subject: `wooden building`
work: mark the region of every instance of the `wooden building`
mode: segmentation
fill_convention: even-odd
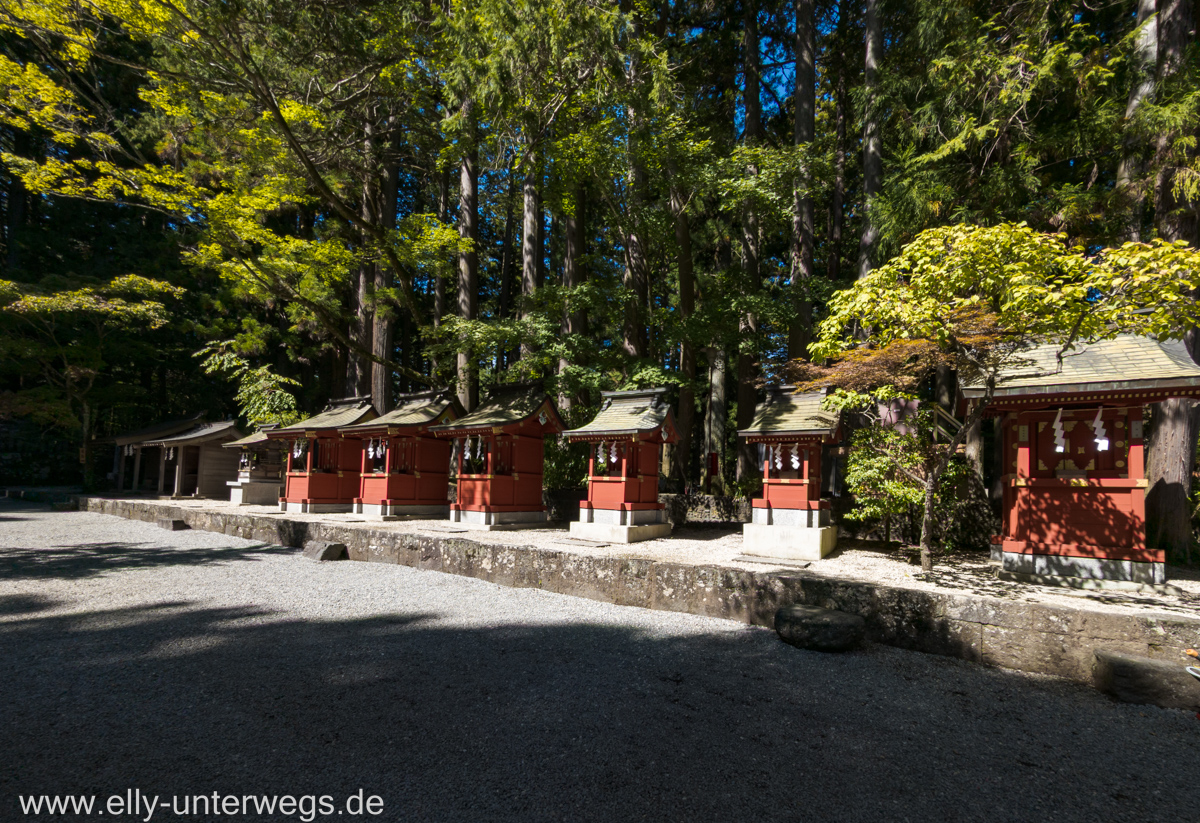
[[[296,513],[350,512],[359,494],[362,440],[342,438],[339,429],[378,417],[368,398],[355,397],[332,401],[321,413],[292,425],[267,431],[267,437],[284,443],[286,464],[284,496],[279,499],[280,511]]]
[[[169,494],[172,498],[199,497],[214,499],[228,499],[229,491],[227,480],[237,470],[238,455],[223,447],[225,443],[237,440],[243,436],[233,420],[214,423],[203,423],[179,434],[148,442],[144,445],[157,447],[159,457],[158,494]]]
[[[454,439],[457,469],[457,498],[450,508],[450,521],[482,529],[507,528],[544,523],[548,517],[542,498],[544,463],[543,437],[563,431],[563,425],[554,404],[544,391],[540,382],[495,386],[486,401],[474,411],[452,422],[431,427],[436,436]]]
[[[838,442],[840,426],[838,415],[821,409],[826,392],[796,393],[791,385],[772,389],[757,409],[750,427],[738,433],[746,442],[759,445],[763,460],[763,497],[752,501],[752,522],[743,526],[743,553],[750,555],[792,560],[818,560],[836,548],[837,529],[830,522],[830,502],[821,498],[823,445]]]
[[[1164,551],[1147,547],[1145,516],[1146,479],[1143,416],[1146,405],[1175,397],[1200,398],[1200,370],[1181,341],[1161,342],[1125,334],[1113,340],[1077,345],[1058,362],[1059,345],[1043,345],[1021,354],[1000,375],[988,415],[1001,419],[1003,502],[1002,534],[993,541],[999,544],[1002,575],[1082,586],[1096,580],[1158,585],[1166,580]],[[979,385],[961,388],[961,410],[965,413],[984,393]]]
[[[283,454],[283,441],[268,439],[267,432],[278,427],[275,423],[263,426],[252,435],[223,444],[225,449],[236,449],[238,456],[237,480],[227,481],[231,502],[240,505],[278,505],[282,486]]]
[[[462,416],[462,408],[449,390],[435,390],[399,395],[395,409],[381,417],[339,429],[343,438],[360,441],[360,490],[353,502],[355,512],[370,516],[445,519],[449,513],[449,478],[451,441],[437,437],[429,431],[432,425],[449,423]]]
[[[167,437],[192,429],[205,422],[205,415],[201,413],[185,418],[163,422],[144,429],[123,433],[113,438],[115,446],[112,478],[116,481],[116,492],[153,492],[160,488],[160,448],[152,443],[157,439]]]
[[[591,452],[589,460],[588,496],[580,505],[580,520],[570,524],[571,534],[586,539],[627,543],[663,537],[671,533],[671,525],[665,518],[664,505],[659,502],[659,471],[663,443],[676,443],[678,436],[672,412],[666,398],[666,388],[636,391],[602,392],[600,411],[594,419],[581,428],[564,432],[569,441],[588,443]]]

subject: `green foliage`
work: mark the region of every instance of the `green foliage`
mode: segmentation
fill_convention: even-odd
[[[298,381],[275,374],[266,366],[254,368],[247,361],[230,350],[231,342],[225,341],[203,349],[195,355],[204,358],[201,365],[206,374],[217,374],[237,384],[235,399],[240,408],[241,416],[257,428],[267,424],[289,425],[300,420],[296,400],[288,386],[300,387]]]
[[[933,440],[933,417],[930,409],[924,408],[905,419],[903,427],[871,425],[853,432],[844,478],[847,490],[853,497],[853,506],[843,515],[848,521],[880,527],[886,521],[891,531],[889,538],[901,537],[915,543],[920,537],[922,513],[930,472],[939,460],[941,450]],[[938,546],[942,552],[985,549],[997,525],[979,478],[964,459],[953,457],[937,481],[933,512],[933,522]]]
[[[860,344],[862,337],[854,329],[866,330],[867,343],[883,348],[899,340],[924,340],[960,356],[960,372],[965,378],[998,369],[1007,357],[1037,341],[1093,340],[1127,333],[1169,336],[1200,322],[1200,309],[1189,294],[1200,286],[1200,253],[1182,243],[1129,243],[1088,257],[1081,248],[1069,246],[1064,235],[1040,233],[1023,224],[1008,223],[993,227],[959,225],[922,231],[899,255],[832,299],[829,316],[820,324],[820,339],[812,348],[814,357],[835,357]],[[987,318],[987,333],[981,333],[981,318]]]

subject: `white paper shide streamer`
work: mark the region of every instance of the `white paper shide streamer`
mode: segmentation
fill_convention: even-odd
[[[1106,430],[1101,417],[1102,409],[1098,409],[1096,417],[1092,424],[1095,436],[1098,451],[1108,451],[1110,445]]]

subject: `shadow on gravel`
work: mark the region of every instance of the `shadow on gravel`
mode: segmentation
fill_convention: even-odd
[[[19,615],[26,615],[49,610],[59,605],[62,601],[41,595],[31,594],[0,595],[0,616]]]
[[[1015,601],[1029,599],[1031,592],[1040,591],[1078,598],[1083,606],[1088,601],[1122,606],[1150,608],[1159,611],[1195,616],[1200,609],[1200,596],[1187,592],[1178,596],[1164,596],[1153,593],[1141,593],[1116,590],[1098,591],[1033,586],[1029,584],[1005,581],[995,577],[991,566],[984,561],[974,559],[969,556],[963,558],[951,556],[939,559],[928,579],[940,587],[949,590]]]
[[[15,819],[17,794],[87,792],[103,797],[135,788],[148,795],[329,794],[338,802],[360,789],[384,798],[386,820],[721,820],[970,820],[1141,821],[1195,819],[1195,801],[1187,789],[1200,769],[1200,725],[1187,713],[1113,705],[1083,687],[889,649],[833,657],[784,647],[771,632],[752,630],[659,637],[619,626],[570,623],[540,626],[454,627],[425,611],[336,622],[276,617],[257,607],[211,609],[185,603],[67,615],[39,614],[32,598],[27,617],[0,622],[0,687],[10,710],[0,728],[0,745],[10,766],[0,771],[0,818]]]
[[[298,549],[264,544],[247,547],[195,548],[177,548],[149,543],[111,542],[56,546],[52,548],[14,548],[0,547],[0,577],[13,580],[60,578],[84,578],[113,571],[174,565],[190,565],[220,563],[249,559],[259,556],[296,553]]]

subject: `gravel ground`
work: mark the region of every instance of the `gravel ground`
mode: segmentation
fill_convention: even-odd
[[[966,553],[939,559],[933,574],[925,575],[902,554],[842,546],[827,557],[806,567],[808,573],[908,588],[949,593],[969,593],[1018,601],[1043,603],[1120,613],[1186,614],[1200,617],[1200,575],[1193,569],[1168,568],[1169,584],[1184,591],[1182,595],[1109,591],[1084,591],[996,580],[984,554]],[[490,544],[523,546],[581,554],[640,558],[673,563],[720,566],[761,571],[786,569],[767,560],[748,562],[743,559],[741,526],[686,525],[676,529],[670,537],[632,544],[605,544],[571,538],[564,523],[548,528],[490,532],[466,529],[447,520],[382,522],[351,514],[281,515],[276,507],[254,506],[238,507],[224,500],[163,501],[160,505],[341,523],[350,527],[397,532],[458,533],[472,540]]]
[[[20,820],[17,795],[74,792],[107,796],[135,789],[170,800],[198,794],[328,794],[338,803],[360,789],[383,798],[385,820],[457,820],[1170,821],[1200,819],[1194,781],[1200,770],[1200,720],[1185,712],[1118,704],[1078,684],[881,647],[837,657],[800,651],[780,643],[771,632],[725,621],[611,605],[386,564],[305,562],[296,552],[210,533],[161,531],[152,525],[89,513],[50,513],[0,500],[0,682],[7,707],[0,719],[0,819]]]

